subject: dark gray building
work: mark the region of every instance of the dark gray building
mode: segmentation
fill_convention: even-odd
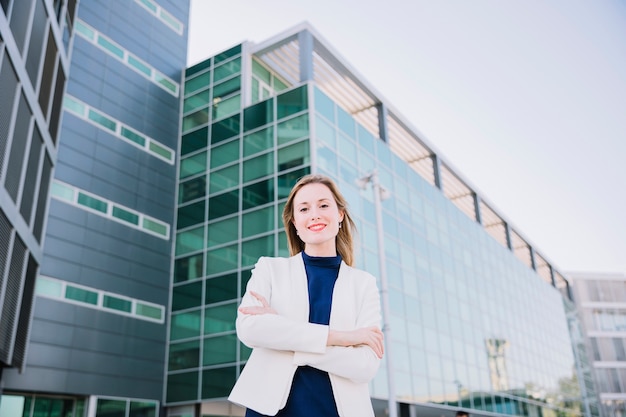
[[[8,367],[16,372],[24,370],[36,278],[43,258],[42,243],[51,173],[56,160],[60,112],[69,67],[68,44],[74,21],[76,1],[2,0],[0,12],[0,393],[3,387],[3,374]]]
[[[31,283],[37,274],[36,296],[25,372],[10,368],[4,372],[4,389],[0,410],[2,416],[158,415],[163,391],[167,327],[165,323],[169,300],[171,257],[171,230],[175,209],[176,165],[175,158],[179,134],[180,80],[186,60],[189,1],[159,0],[118,0],[114,1],[80,0],[71,28],[69,74],[65,94],[58,97],[63,109],[58,141],[57,161],[52,180],[44,248],[39,271],[29,270]],[[35,8],[34,26],[39,27],[37,11],[43,10],[44,22],[53,10],[49,0],[9,2],[14,12],[22,7]],[[19,182],[7,176],[5,189],[8,194]],[[29,76],[29,64],[27,60],[22,77]],[[61,29],[57,27],[54,39],[61,39]],[[49,153],[54,153],[53,142],[49,140]],[[18,205],[9,214],[20,214]],[[62,27],[71,19],[61,17]]]

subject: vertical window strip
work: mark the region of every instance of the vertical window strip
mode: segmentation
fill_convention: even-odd
[[[179,91],[179,84],[154,68],[140,58],[128,51],[111,39],[96,30],[78,18],[76,24],[76,33],[111,56],[119,60],[134,71],[144,77],[176,97],[178,97]]]
[[[96,195],[55,179],[52,184],[51,189],[51,197],[64,202],[117,222],[163,239],[169,239],[171,226],[167,223],[127,207],[121,205]]]
[[[164,323],[165,306],[133,298],[123,295],[101,290],[47,276],[41,275],[37,277],[35,295],[46,298],[53,299],[85,307],[103,310],[107,312],[154,322]],[[148,310],[150,314],[145,314],[142,310]],[[78,295],[85,295],[82,298]]]
[[[147,136],[139,132],[131,127],[96,109],[81,101],[76,98],[66,94],[64,98],[63,109],[79,117],[101,129],[105,130],[109,133],[113,133],[116,137],[138,148],[147,153],[172,165],[174,164],[175,153],[174,150]]]
[[[160,6],[151,0],[135,0],[135,2],[151,13],[153,15],[156,17],[163,23],[179,35],[183,34],[184,25],[170,13]]]

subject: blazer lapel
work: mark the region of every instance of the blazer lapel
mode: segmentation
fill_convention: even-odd
[[[300,253],[290,258],[289,278],[293,289],[293,298],[291,301],[292,318],[293,317],[300,321],[308,322],[309,316],[309,302],[308,285],[304,263],[301,253]]]

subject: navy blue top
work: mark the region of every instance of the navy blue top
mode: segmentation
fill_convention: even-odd
[[[286,406],[275,415],[282,417],[339,417],[328,373],[309,366],[300,366],[296,371]],[[330,257],[313,257],[302,252],[308,282],[309,304],[309,322],[324,325],[329,325],[333,290],[338,274],[342,258],[340,256]],[[246,417],[267,417],[249,409],[246,412]]]

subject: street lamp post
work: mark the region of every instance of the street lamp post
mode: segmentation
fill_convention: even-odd
[[[382,216],[382,207],[381,202],[390,197],[389,192],[380,185],[377,170],[373,170],[371,173],[357,180],[357,184],[361,189],[365,189],[368,183],[371,183],[374,193],[374,200],[376,217],[377,239],[380,273],[380,289],[383,318],[383,329],[385,345],[385,356],[387,371],[388,399],[389,417],[397,417],[397,408],[393,372],[391,346],[391,329],[389,321],[390,317],[388,290],[384,244],[384,236]]]

